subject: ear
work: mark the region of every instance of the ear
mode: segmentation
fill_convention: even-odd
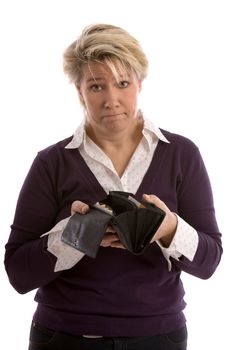
[[[138,92],[141,92],[142,88],[142,81],[140,80],[138,80]]]

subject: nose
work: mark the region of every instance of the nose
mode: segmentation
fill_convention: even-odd
[[[116,108],[120,106],[119,95],[118,97],[117,89],[113,87],[109,87],[106,92],[105,97],[104,103],[104,107],[108,109]]]

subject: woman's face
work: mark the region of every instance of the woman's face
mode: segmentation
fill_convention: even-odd
[[[87,128],[90,128],[100,135],[109,135],[112,133],[120,132],[129,129],[135,119],[137,112],[138,95],[141,89],[141,83],[136,77],[129,74],[125,74],[120,75],[120,81],[117,82],[108,66],[104,63],[94,63],[86,64],[83,69],[83,74],[80,85],[78,87],[79,96],[85,107],[87,116]]]

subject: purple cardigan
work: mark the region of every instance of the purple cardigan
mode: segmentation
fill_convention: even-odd
[[[159,141],[152,161],[135,196],[140,200],[143,193],[155,194],[166,203],[169,208],[180,216],[197,230],[199,237],[198,249],[192,262],[182,256],[179,261],[172,259],[172,271],[168,271],[167,263],[158,245],[154,242],[141,256],[135,256],[125,250],[101,247],[95,260],[86,256],[71,269],[55,273],[54,268],[56,258],[47,251],[47,237],[39,238],[42,234],[48,231],[60,220],[70,215],[71,202],[78,199],[84,202],[91,204],[107,195],[88,167],[77,149],[64,149],[71,139],[70,137],[38,153],[26,178],[20,193],[10,236],[6,246],[5,265],[11,284],[21,294],[38,288],[35,298],[38,304],[34,317],[34,320],[49,328],[75,334],[92,334],[108,336],[148,336],[172,331],[185,325],[183,310],[185,306],[183,285],[179,275],[183,271],[203,279],[209,278],[215,270],[220,260],[222,252],[221,238],[216,221],[210,182],[198,148],[185,137],[163,131],[170,144]]]

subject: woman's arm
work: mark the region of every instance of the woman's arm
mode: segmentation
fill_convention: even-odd
[[[212,190],[207,172],[201,156],[197,148],[190,157],[181,161],[181,174],[177,189],[178,215],[182,218],[183,232],[179,232],[179,239],[175,242],[176,254],[179,258],[174,258],[170,256],[171,261],[175,266],[184,271],[200,278],[207,279],[213,274],[219,263],[222,255],[221,235],[218,228],[214,208]],[[143,198],[153,203],[165,211],[166,215],[165,219],[156,233],[152,241],[160,241],[160,245],[169,251],[170,246],[174,243],[180,225],[177,226],[177,218],[175,214],[171,212],[164,202],[154,195],[150,195]],[[195,255],[191,259],[185,257],[181,250],[179,255],[179,243],[182,247],[182,241],[188,240],[187,234],[191,236],[193,241],[196,241]],[[194,238],[196,233],[197,239]]]
[[[14,220],[11,228],[11,232],[7,245],[6,243],[5,264],[6,270],[10,281],[14,288],[20,293],[25,293],[40,286],[47,284],[58,277],[60,273],[54,272],[56,257],[47,250],[47,243],[48,237],[39,237],[43,234],[51,229],[56,222],[59,209],[59,204],[57,198],[55,183],[56,179],[52,178],[51,174],[46,163],[37,156],[34,161],[22,187],[18,200]]]

